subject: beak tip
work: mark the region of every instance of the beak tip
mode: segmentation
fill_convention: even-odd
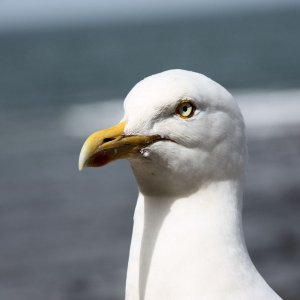
[[[95,132],[88,137],[85,141],[81,149],[79,157],[78,166],[79,172],[85,167],[97,167],[102,166],[111,161],[108,154],[104,151],[99,151],[101,145],[103,145],[104,139],[107,138],[114,140],[117,137],[121,137],[124,132],[124,128],[126,124],[125,121],[120,122],[120,123],[113,127],[99,131]],[[94,157],[95,154],[98,154],[98,156]]]
[[[84,167],[86,158],[85,156],[85,152],[83,148],[82,149],[79,156],[78,167],[79,171],[83,171],[82,170]]]
[[[82,163],[80,162],[82,161],[79,161],[78,166],[79,171],[82,171],[83,167],[84,167]]]

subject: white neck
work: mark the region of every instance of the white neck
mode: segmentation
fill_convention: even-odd
[[[180,198],[150,197],[139,194],[134,219],[134,225],[127,276],[126,295],[127,300],[171,300],[183,299],[187,300],[202,299],[208,300],[225,299],[278,299],[257,272],[250,259],[244,242],[241,218],[242,190],[241,184],[236,181],[222,181],[203,186],[195,193],[189,196]]]

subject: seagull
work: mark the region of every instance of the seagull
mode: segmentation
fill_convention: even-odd
[[[134,214],[134,222],[126,282],[126,300],[276,300],[281,299],[269,286],[256,269],[249,256],[244,239],[241,214],[245,163],[247,156],[244,122],[239,107],[230,93],[218,83],[199,73],[178,69],[166,71],[147,77],[135,85],[124,100],[124,117],[116,126],[92,133],[83,144],[79,159],[79,169],[86,167],[100,167],[118,159],[128,159],[130,163],[138,185],[139,193]]]

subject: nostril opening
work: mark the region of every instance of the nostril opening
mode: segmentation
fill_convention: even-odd
[[[103,138],[103,143],[104,143],[114,140],[114,138],[105,138],[104,140]]]

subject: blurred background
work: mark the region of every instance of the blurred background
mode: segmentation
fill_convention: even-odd
[[[244,225],[247,245],[254,263],[270,285],[286,300],[300,300],[300,1],[278,0],[226,0],[147,1],[112,0],[108,1],[34,0],[1,0],[0,5],[0,255],[0,300],[76,300],[123,299],[133,212],[137,195],[137,188],[128,163],[120,160],[100,169],[88,169],[78,173],[77,166],[78,156],[85,137],[94,130],[112,125],[122,117],[122,100],[135,83],[148,75],[172,68],[180,68],[202,72],[228,88],[240,104],[247,126],[249,153],[244,208]]]

